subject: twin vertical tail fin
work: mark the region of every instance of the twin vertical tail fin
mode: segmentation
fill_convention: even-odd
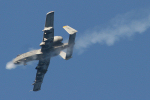
[[[62,51],[60,54],[60,56],[66,60],[70,59],[72,57],[73,49],[75,43],[75,39],[77,30],[74,29],[69,26],[64,26],[63,28],[70,34],[68,44],[69,48],[68,46],[67,51],[66,53]]]

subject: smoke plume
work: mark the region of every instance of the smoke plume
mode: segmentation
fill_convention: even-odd
[[[17,66],[12,62],[14,61],[9,61],[11,62],[7,62],[6,67],[6,69],[10,69],[8,70],[15,69]]]
[[[83,35],[76,39],[76,43],[75,48],[81,53],[87,48],[91,45],[97,43],[101,44],[105,44],[109,46],[115,45],[114,44],[115,42],[121,40],[119,39],[129,38],[136,34],[140,34],[146,31],[150,26],[150,15],[149,10],[143,9],[142,10],[132,11],[129,12],[121,15],[117,15],[116,17],[111,20],[110,20],[109,24],[105,27],[98,27],[94,28],[91,30],[86,31]]]
[[[13,60],[8,62],[7,61],[6,68],[7,69],[9,70],[17,68],[19,66],[23,66],[22,67],[22,68],[26,68],[27,67],[21,65],[25,65],[22,63],[18,65],[15,65],[13,62]],[[30,55],[31,54],[33,54],[33,57],[32,55],[33,59],[37,59],[35,58],[38,56],[34,55],[36,52],[37,51],[39,51],[32,48],[29,48]],[[30,61],[32,62],[27,62],[27,65],[31,65],[35,63],[37,61]],[[28,52],[28,54],[29,54],[29,53]],[[15,59],[15,58],[14,57],[14,59]]]

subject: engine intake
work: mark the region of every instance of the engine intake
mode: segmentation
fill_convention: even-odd
[[[54,38],[53,42],[56,43],[64,41],[63,40],[62,36],[54,36]]]

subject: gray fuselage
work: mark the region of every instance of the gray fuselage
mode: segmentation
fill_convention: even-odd
[[[42,58],[48,57],[52,57],[56,56],[60,54],[60,50],[61,51],[67,48],[68,47],[68,43],[54,43],[52,47],[48,49],[42,50],[41,49],[35,50],[30,51],[17,56],[13,61],[14,64],[22,64],[26,65],[27,62],[35,60],[40,60]]]

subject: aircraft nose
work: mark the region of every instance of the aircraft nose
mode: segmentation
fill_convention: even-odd
[[[15,64],[17,64],[17,62],[12,62]]]
[[[14,64],[19,64],[21,62],[19,61],[13,61]]]

